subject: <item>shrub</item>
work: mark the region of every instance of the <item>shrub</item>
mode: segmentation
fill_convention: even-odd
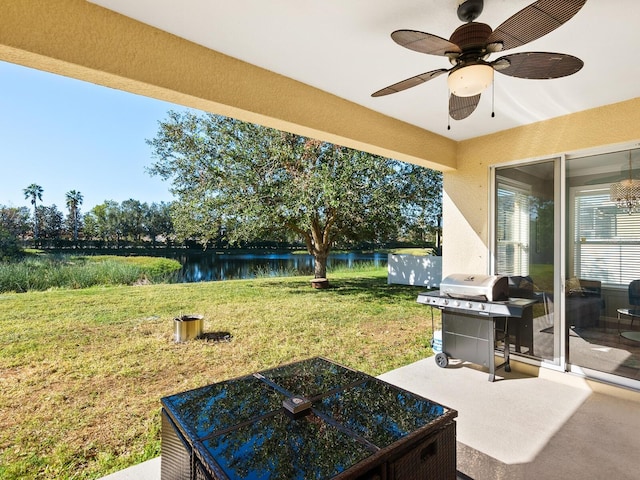
[[[0,261],[4,261],[15,258],[21,256],[22,252],[19,243],[18,238],[13,235],[4,227],[0,226]]]

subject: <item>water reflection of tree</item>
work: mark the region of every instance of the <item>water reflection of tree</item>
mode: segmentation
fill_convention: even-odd
[[[316,358],[294,364],[286,365],[261,373],[266,377],[292,394],[311,398],[354,383],[366,381],[370,377],[360,372],[354,371],[320,358]]]
[[[373,454],[350,436],[312,414],[293,420],[281,411],[274,415],[205,441],[204,445],[229,477],[231,479],[261,480],[282,479],[330,478]]]
[[[533,196],[530,199],[530,217],[535,226],[535,243],[536,253],[543,256],[545,263],[549,263],[548,255],[551,255],[551,262],[552,258],[554,237],[554,221],[555,201]]]
[[[371,380],[365,384],[338,393],[323,400],[318,409],[382,449],[410,433],[434,421],[444,413],[443,407],[430,401],[400,390],[390,385],[375,380]]]
[[[202,438],[224,428],[229,428],[243,422],[260,416],[280,408],[285,397],[255,377],[250,376],[243,378],[222,382],[186,392],[166,398],[165,403],[176,416],[180,419],[183,426],[191,427],[193,430],[188,433],[196,438]]]

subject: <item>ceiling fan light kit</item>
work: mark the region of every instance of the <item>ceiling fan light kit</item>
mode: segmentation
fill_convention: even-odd
[[[448,40],[429,33],[412,30],[396,30],[391,35],[392,39],[401,46],[420,53],[447,57],[453,66],[451,69],[438,69],[423,73],[384,88],[373,93],[374,98],[399,92],[426,82],[448,72],[448,84],[450,92],[449,107],[449,116],[457,121],[466,118],[477,108],[481,92],[492,84],[494,71],[513,77],[529,79],[554,79],[574,74],[583,67],[583,62],[578,58],[567,54],[546,52],[525,52],[505,55],[493,61],[488,61],[488,57],[492,54],[521,46],[544,36],[570,20],[585,4],[587,0],[538,0],[514,14],[494,30],[487,24],[472,21],[482,12],[483,0],[461,0],[458,7],[458,17],[466,23],[457,28]]]
[[[492,66],[485,63],[477,63],[452,70],[448,76],[448,86],[451,93],[459,97],[468,97],[477,95],[490,86],[493,81],[493,74],[494,70]]]

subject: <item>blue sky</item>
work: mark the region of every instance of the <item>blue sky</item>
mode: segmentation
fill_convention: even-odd
[[[149,203],[171,200],[170,184],[150,175],[144,169],[152,164],[151,150],[144,140],[154,138],[158,128],[158,122],[166,118],[168,110],[184,110],[180,106],[92,84],[7,63],[0,62],[0,205],[31,208],[30,202],[24,198],[23,189],[31,183],[38,183],[44,189],[42,203],[46,205],[54,204],[66,214],[65,193],[71,190],[80,191],[85,199],[80,211],[86,212],[106,200],[124,201],[130,198]]]

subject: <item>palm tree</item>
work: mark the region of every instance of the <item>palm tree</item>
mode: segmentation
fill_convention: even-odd
[[[79,211],[79,207],[83,201],[83,196],[80,192],[73,190],[66,193],[66,206],[68,207],[70,216],[73,222],[73,234],[74,242],[77,242],[78,238]]]
[[[30,199],[32,205],[34,209],[34,241],[37,240],[38,236],[37,207],[37,200],[42,200],[43,188],[37,184],[33,183],[26,187],[23,191],[26,199]]]

